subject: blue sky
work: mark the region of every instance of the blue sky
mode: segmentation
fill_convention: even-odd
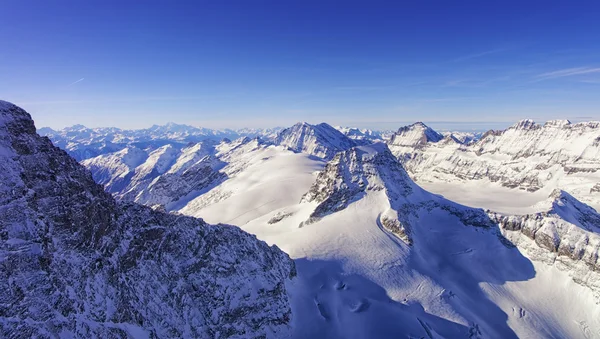
[[[410,122],[423,121],[439,129],[482,129],[503,127],[525,117],[541,121],[565,117],[574,121],[600,119],[600,2],[554,1],[361,1],[87,1],[48,1],[4,0],[1,5],[0,46],[0,98],[16,103],[31,112],[38,126],[62,127],[75,124],[140,128],[171,121],[214,128],[267,127],[292,124],[297,121],[320,122],[374,128],[395,129]]]

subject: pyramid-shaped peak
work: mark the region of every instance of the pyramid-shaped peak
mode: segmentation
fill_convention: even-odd
[[[416,123],[399,128],[397,132],[393,134],[389,142],[392,145],[398,146],[415,147],[423,146],[430,142],[438,142],[444,138],[444,136],[421,122],[416,122]]]
[[[355,143],[345,135],[331,126],[325,123],[321,123],[317,125],[313,125],[303,122],[298,123],[293,126],[280,131],[275,139],[275,143],[279,145],[284,146],[295,152],[305,153],[316,156],[320,158],[329,160],[338,152],[354,147]]]
[[[310,190],[303,196],[302,201],[319,203],[310,218],[317,219],[345,208],[351,203],[369,192],[385,192],[390,200],[396,200],[400,198],[409,196],[417,187],[412,181],[402,166],[393,155],[385,143],[377,143],[369,145],[354,147],[345,151],[339,152],[335,156],[318,175]]]
[[[540,127],[534,120],[530,119],[522,119],[510,127],[509,129],[526,130],[535,129]]]

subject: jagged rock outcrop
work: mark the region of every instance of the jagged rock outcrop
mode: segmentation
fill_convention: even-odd
[[[275,144],[284,146],[295,152],[300,152],[309,154],[324,159],[329,160],[333,158],[337,152],[346,150],[356,145],[355,142],[330,125],[323,123],[317,125],[313,125],[306,123],[297,123],[297,124],[280,132],[275,140]]]
[[[0,336],[7,338],[38,337],[120,338],[133,337],[177,338],[184,337],[285,337],[289,335],[291,315],[285,284],[295,273],[294,263],[281,251],[232,226],[211,226],[199,219],[161,213],[139,205],[118,203],[93,180],[89,172],[63,151],[53,146],[48,138],[38,136],[31,117],[24,110],[0,100]]]
[[[400,164],[395,160],[383,142],[369,146],[355,147],[351,149],[337,154],[326,166],[324,170],[319,173],[315,182],[301,200],[309,203],[313,201],[320,203],[310,217],[318,218],[345,208],[367,190],[376,191],[386,190],[391,199],[397,199],[400,195],[405,197],[411,193],[413,188],[410,179]],[[395,183],[386,187],[387,181]]]

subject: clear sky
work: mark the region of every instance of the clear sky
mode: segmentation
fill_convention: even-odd
[[[549,119],[600,120],[600,1],[360,1],[178,1],[47,1],[3,0],[0,4],[0,98],[14,102],[31,112],[38,126],[58,128],[75,124],[140,128],[171,121],[213,128],[269,127],[303,121],[391,129],[419,120],[444,129],[496,128],[526,117],[542,122]]]

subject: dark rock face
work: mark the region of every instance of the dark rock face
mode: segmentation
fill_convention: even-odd
[[[53,146],[49,139],[38,136],[29,114],[14,105],[0,101],[0,337],[8,338],[65,336],[115,338],[138,336],[169,338],[190,337],[285,337],[289,335],[291,312],[285,287],[286,281],[295,275],[294,263],[283,252],[232,226],[211,226],[199,219],[165,214],[134,204],[119,204],[99,185],[95,184],[89,172],[63,151]]]
[[[316,180],[307,193],[303,196],[302,201],[315,201],[319,203],[310,218],[319,218],[345,208],[353,201],[357,200],[367,190],[379,191],[386,189],[389,197],[394,200],[401,196],[408,196],[412,191],[412,182],[400,164],[394,157],[384,144],[376,144],[365,148],[357,147],[337,154],[318,175]],[[386,186],[387,182],[393,182],[393,185]]]
[[[494,213],[488,213],[492,221],[498,224],[503,230],[520,233],[534,241],[536,245],[552,253],[557,257],[567,257],[576,262],[583,260],[591,270],[597,270],[600,266],[598,259],[598,233],[600,229],[600,217],[597,212],[590,207],[580,202],[566,192],[556,189],[550,196],[552,200],[549,211],[520,216],[511,216]]]

